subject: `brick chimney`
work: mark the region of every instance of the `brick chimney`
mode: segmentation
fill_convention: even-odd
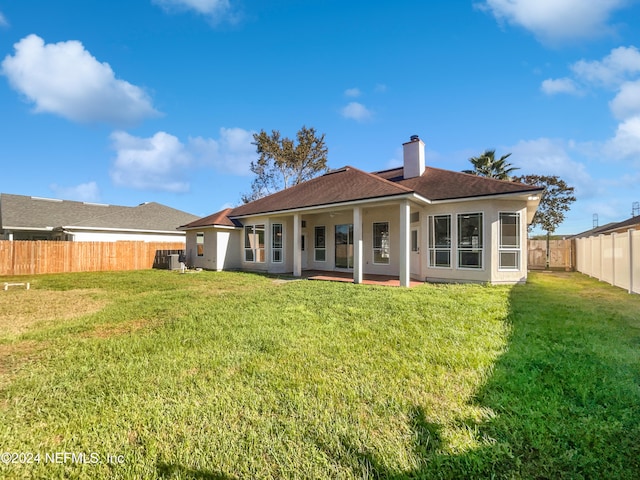
[[[404,178],[407,179],[421,176],[425,169],[425,153],[424,149],[425,145],[418,135],[412,135],[409,142],[403,144],[404,172]]]

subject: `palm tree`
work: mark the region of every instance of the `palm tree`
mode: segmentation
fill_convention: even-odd
[[[474,175],[503,180],[512,181],[511,173],[519,169],[515,167],[505,161],[512,154],[510,153],[504,155],[497,160],[495,158],[495,150],[487,150],[478,157],[471,157],[469,160],[475,168],[472,170],[463,170],[463,173],[473,174]]]

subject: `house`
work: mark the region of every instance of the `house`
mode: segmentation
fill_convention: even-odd
[[[195,220],[197,216],[153,202],[131,207],[35,197],[2,193],[0,197],[0,239],[9,240],[55,240],[78,241],[120,241],[125,240],[155,242],[179,242],[185,240],[185,232],[176,229],[182,224]]]
[[[625,233],[629,230],[640,230],[640,216],[636,215],[626,220],[619,222],[607,225],[607,228],[597,233],[600,234]]]
[[[620,222],[610,222],[605,225],[568,237],[571,239],[576,239],[589,237],[593,236],[604,235],[615,233],[625,233],[629,230],[640,230],[640,215],[637,215]]]
[[[304,270],[352,272],[355,284],[362,282],[364,274],[396,275],[404,287],[414,278],[421,281],[514,283],[525,282],[527,275],[527,227],[535,213],[544,189],[517,183],[497,180],[425,166],[424,142],[414,135],[404,146],[404,167],[371,173],[347,166],[239,207],[222,211],[181,226],[187,233],[187,262],[196,267],[215,270],[235,269],[301,275]]]

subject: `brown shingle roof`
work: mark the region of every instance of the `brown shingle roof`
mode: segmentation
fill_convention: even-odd
[[[183,226],[189,228],[219,225],[228,226],[241,226],[236,218],[246,216],[355,201],[416,193],[429,200],[443,200],[478,197],[515,193],[542,192],[542,188],[518,183],[498,180],[462,173],[428,167],[420,178],[403,179],[403,167],[372,173],[368,173],[353,167],[349,166],[331,171],[326,174],[233,209],[227,209]]]
[[[230,215],[234,217],[301,208],[340,203],[345,202],[412,193],[411,189],[347,165],[347,167],[331,171],[326,174],[241,206],[234,209]]]
[[[375,173],[377,175],[395,182],[410,189],[416,193],[430,200],[444,200],[505,194],[513,193],[541,191],[541,187],[526,185],[520,183],[493,179],[469,174],[430,167],[426,167],[425,171],[422,176],[403,180],[403,168],[398,168]]]
[[[232,221],[228,216],[233,209],[232,208],[228,208],[221,211],[215,213],[206,217],[201,218],[180,227],[182,229],[188,229],[200,227],[215,226],[237,227],[242,225],[237,222]]]

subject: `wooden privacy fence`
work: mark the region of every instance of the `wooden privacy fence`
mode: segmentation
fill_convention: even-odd
[[[640,293],[640,230],[630,230],[626,232],[576,239],[576,250],[577,270],[600,280],[625,289],[630,293]]]
[[[572,260],[572,241],[567,239],[562,240],[550,240],[549,245],[549,263],[548,268],[555,270],[571,270],[574,266]],[[528,268],[533,270],[538,269],[547,269],[547,240],[529,240],[528,251]]]
[[[184,253],[185,246],[184,242],[145,242],[139,241],[93,242],[39,241],[0,241],[0,275],[23,275],[53,273],[76,272],[134,270],[162,267],[167,264],[166,256],[171,253]]]

